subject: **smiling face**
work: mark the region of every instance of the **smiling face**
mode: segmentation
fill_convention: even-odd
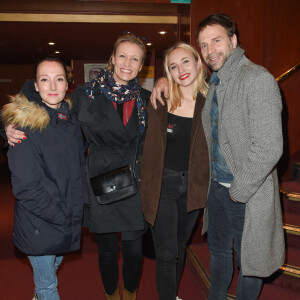
[[[186,87],[192,85],[195,81],[198,75],[198,71],[200,67],[200,61],[197,61],[194,55],[188,50],[184,48],[176,48],[169,54],[168,59],[168,65],[169,71],[173,79],[179,86]]]
[[[141,48],[136,44],[129,42],[123,42],[117,47],[115,55],[112,58],[113,69],[114,69],[113,77],[115,81],[121,84],[128,85],[129,81],[135,78],[138,74],[142,67],[142,63],[143,53]]]
[[[64,98],[68,87],[65,71],[63,67],[59,62],[53,61],[44,61],[39,64],[37,69],[36,76],[35,88],[37,92],[39,92],[43,102],[48,106],[55,109],[60,107],[60,105]]]
[[[237,38],[235,34],[230,38],[227,33],[224,27],[220,25],[207,25],[204,29],[200,31],[198,36],[198,40],[202,55],[206,63],[213,71],[217,71],[221,69],[224,64],[236,48],[237,46]]]

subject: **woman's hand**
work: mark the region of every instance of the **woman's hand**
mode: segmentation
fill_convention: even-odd
[[[152,105],[154,109],[157,109],[157,101],[159,101],[163,106],[164,104],[164,102],[161,96],[162,92],[164,94],[165,98],[168,98],[169,94],[168,82],[167,78],[163,77],[158,80],[153,89],[150,99]]]
[[[14,144],[19,143],[21,143],[21,140],[26,139],[26,134],[22,131],[16,129],[16,125],[12,124],[5,127],[5,130],[7,137],[9,145],[14,146]]]

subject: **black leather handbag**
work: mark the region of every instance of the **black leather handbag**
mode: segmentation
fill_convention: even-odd
[[[94,193],[97,198],[98,204],[109,204],[123,200],[124,200],[136,194],[138,189],[137,180],[135,174],[135,168],[137,159],[138,151],[138,147],[140,139],[140,133],[137,139],[136,151],[134,161],[132,166],[130,165],[122,167],[94,177],[90,178],[90,183]]]
[[[123,200],[136,194],[137,190],[137,182],[134,171],[135,163],[134,166],[125,166],[114,170],[104,174],[93,177],[90,180],[91,185],[94,193],[97,197],[98,204],[110,204],[119,201]]]

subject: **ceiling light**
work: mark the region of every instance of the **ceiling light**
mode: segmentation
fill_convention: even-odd
[[[164,35],[168,32],[164,31],[159,31],[158,33],[162,35]]]
[[[145,45],[150,46],[153,44],[149,42]]]
[[[61,52],[59,51],[55,51],[56,54],[59,54]]]
[[[50,42],[47,44],[51,45],[55,45],[55,43],[54,42]]]

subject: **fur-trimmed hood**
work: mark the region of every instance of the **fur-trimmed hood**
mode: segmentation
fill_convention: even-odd
[[[26,128],[26,127],[32,130],[38,130],[43,131],[48,125],[50,121],[50,116],[47,110],[46,106],[44,107],[37,102],[33,101],[29,101],[24,94],[20,93],[15,96],[10,97],[10,103],[4,105],[1,111],[2,121],[5,126],[11,124],[15,124],[19,127]],[[65,99],[70,109],[71,103],[69,98]]]

